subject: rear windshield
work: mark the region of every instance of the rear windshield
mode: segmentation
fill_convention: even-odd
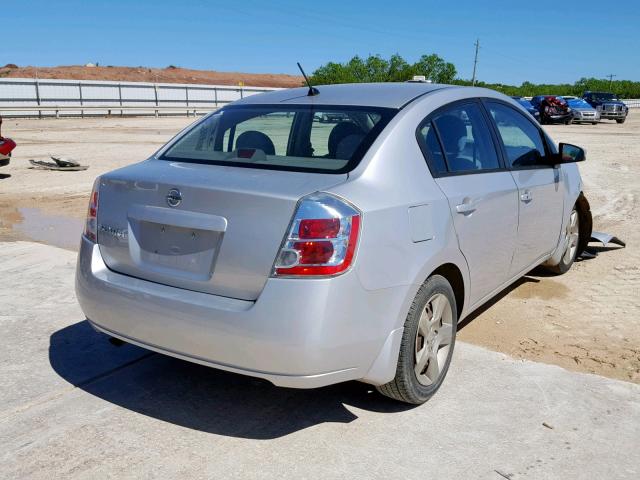
[[[358,163],[379,134],[393,116],[397,110],[380,108],[335,106],[234,106],[225,108],[210,115],[176,141],[159,159],[165,160],[270,169],[332,173],[343,173],[352,170]]]

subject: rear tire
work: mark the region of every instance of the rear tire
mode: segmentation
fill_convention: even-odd
[[[395,378],[389,383],[376,387],[381,394],[402,402],[413,404],[421,404],[427,401],[440,387],[448,371],[454,349],[457,326],[457,309],[454,292],[448,281],[440,275],[433,275],[421,286],[409,310],[404,327]]]

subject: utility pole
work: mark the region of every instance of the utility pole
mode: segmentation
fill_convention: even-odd
[[[609,79],[609,89],[611,92],[612,82],[613,77],[614,77],[618,76],[614,74],[610,74],[607,76]]]
[[[477,39],[477,40],[474,45],[475,45],[475,53],[473,69],[472,81],[472,85],[475,86],[476,80],[476,70],[478,58],[478,53],[480,44],[479,43],[479,39]]]

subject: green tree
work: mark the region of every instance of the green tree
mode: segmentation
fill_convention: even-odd
[[[390,57],[388,64],[388,81],[395,82],[399,82],[406,81],[411,75],[411,67],[399,54],[395,54]]]
[[[365,59],[357,56],[345,63],[330,62],[320,67],[313,72],[311,80],[313,84],[320,85],[334,83],[381,82],[397,82],[409,80],[414,75],[422,75],[438,83],[449,83],[454,80],[456,73],[455,66],[451,63],[447,62],[436,54],[424,55],[414,64],[409,64],[398,54],[394,54],[388,60],[378,55],[371,55]]]

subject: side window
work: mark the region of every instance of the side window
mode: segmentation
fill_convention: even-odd
[[[447,169],[443,153],[434,128],[432,122],[430,121],[422,126],[418,133],[420,139],[426,147],[429,152],[431,160],[431,166],[435,173],[439,174],[446,173]]]
[[[434,117],[432,122],[435,126],[439,135],[449,173],[461,172],[469,172],[496,169],[500,168],[498,157],[487,124],[479,106],[473,103],[453,107],[439,113]]]
[[[508,161],[511,167],[525,167],[548,166],[544,160],[546,154],[542,137],[539,129],[523,115],[514,109],[498,103],[487,102],[488,108],[494,120],[506,152]]]

